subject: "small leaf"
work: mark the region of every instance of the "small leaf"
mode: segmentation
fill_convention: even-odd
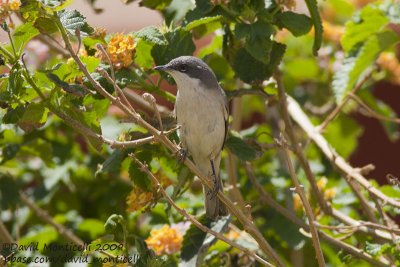
[[[65,28],[71,35],[75,36],[77,28],[78,30],[79,28],[80,35],[84,37],[93,34],[94,30],[86,21],[86,18],[82,15],[76,10],[64,10],[60,12],[59,13],[59,18],[62,24]]]
[[[228,136],[228,137],[225,144],[228,149],[240,159],[244,161],[248,161],[253,160],[257,157],[257,153],[256,149],[251,146],[244,141],[243,139],[238,136]]]
[[[26,132],[30,132],[35,129],[41,127],[47,120],[47,115],[49,110],[45,107],[43,103],[31,103],[26,109],[25,113],[24,114],[20,120],[18,121],[18,125]]]
[[[285,12],[284,12],[277,14],[276,18],[279,26],[288,29],[295,37],[300,36],[306,34],[310,31],[312,26],[312,22],[310,18],[303,14],[299,14],[289,11]]]
[[[104,228],[107,232],[111,233],[115,231],[119,225],[125,225],[125,221],[122,215],[114,214],[112,214],[107,220],[105,224],[104,223]]]
[[[41,17],[39,17],[34,23],[35,28],[37,28],[40,32],[48,34],[51,34],[57,32],[58,30],[57,23],[56,25],[55,21],[49,18]]]

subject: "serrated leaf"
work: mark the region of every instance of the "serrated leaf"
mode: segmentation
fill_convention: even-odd
[[[310,18],[307,16],[303,14],[299,14],[289,11],[285,12],[283,12],[276,15],[276,18],[279,26],[288,29],[295,37],[300,36],[306,34],[310,31],[312,26],[312,22]]]
[[[238,136],[228,136],[228,137],[225,144],[226,147],[241,160],[246,161],[254,160],[257,156],[257,152],[253,147],[246,143],[243,139]]]
[[[357,45],[360,43],[363,43],[372,35],[379,32],[389,21],[383,12],[377,6],[369,5],[362,9],[360,14],[354,17],[353,20],[346,23],[345,32],[341,40],[341,44],[345,52],[349,52]]]
[[[382,255],[383,252],[388,249],[391,245],[388,243],[383,244],[371,243],[367,241],[366,240],[365,247],[365,251],[370,254],[374,256],[375,257]]]
[[[200,19],[192,21],[185,26],[185,30],[193,32],[193,36],[197,39],[198,39],[208,34],[213,32],[217,29],[221,27],[221,23],[220,22],[222,18],[222,16],[214,16],[210,17],[204,17]]]
[[[167,41],[164,36],[157,27],[153,26],[149,26],[144,28],[139,31],[134,33],[134,36],[142,39],[153,44],[163,45],[167,45]]]
[[[24,106],[18,106],[15,108],[9,108],[7,111],[7,112],[2,119],[2,123],[9,124],[13,124],[17,123],[20,118],[22,118],[23,114],[25,113],[26,107]]]
[[[27,43],[34,37],[39,34],[39,30],[35,28],[31,22],[26,22],[17,27],[13,34],[13,43],[18,57],[20,56]],[[8,48],[9,51],[12,52],[12,48]]]
[[[204,253],[206,253],[208,249],[216,240],[214,236],[207,234],[194,225],[192,224],[186,232],[183,238],[182,247],[180,258],[179,267],[187,267],[198,266],[199,261],[204,257]],[[216,221],[212,221],[204,215],[198,219],[200,223],[210,228],[216,232],[220,233],[224,233],[230,221],[230,216],[222,217]]]
[[[60,21],[64,27],[71,35],[75,36],[77,28],[78,30],[79,28],[80,35],[84,37],[93,34],[94,30],[86,21],[86,19],[79,11],[75,10],[64,10],[60,12],[59,13],[59,17]]]
[[[137,65],[143,68],[148,69],[152,68],[153,64],[153,59],[151,55],[151,51],[153,47],[154,44],[147,41],[143,39],[139,39],[136,43],[136,48],[135,58],[134,60]]]
[[[164,33],[164,35],[167,45],[155,44],[152,50],[152,55],[157,65],[165,64],[177,57],[185,55],[192,55],[195,50],[195,46],[193,42],[192,34],[182,28],[178,28],[171,31]]]
[[[316,56],[321,46],[322,42],[323,27],[316,0],[305,0],[308,9],[311,16],[311,18],[314,28],[314,35],[313,54]]]
[[[346,57],[343,61],[342,66],[335,74],[333,79],[332,86],[335,96],[336,102],[339,103],[343,98],[355,85],[358,80],[362,78],[363,74],[375,61],[380,52],[388,48],[397,42],[400,38],[392,31],[385,31],[380,33],[370,36],[366,42],[359,48],[354,48]]]

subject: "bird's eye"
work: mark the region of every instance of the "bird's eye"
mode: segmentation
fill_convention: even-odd
[[[183,65],[179,66],[179,71],[182,72],[186,72],[187,71],[187,67],[186,64],[181,64]]]

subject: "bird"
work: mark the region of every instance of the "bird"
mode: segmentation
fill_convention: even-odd
[[[212,219],[228,215],[227,207],[216,195],[218,191],[223,192],[223,187],[220,175],[220,169],[221,153],[226,139],[228,128],[228,116],[229,116],[227,99],[224,91],[219,84],[216,75],[208,65],[202,60],[193,56],[181,56],[171,60],[171,61],[165,65],[156,66],[154,69],[168,73],[175,80],[177,87],[177,95],[174,109],[174,113],[178,126],[178,135],[180,143],[182,156],[191,155],[195,164],[203,175],[211,179],[213,190],[203,185],[203,190],[205,198],[205,204],[206,216]]]

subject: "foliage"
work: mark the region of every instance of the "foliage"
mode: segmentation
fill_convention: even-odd
[[[87,255],[90,260],[137,256],[135,263],[139,266],[260,266],[254,254],[277,265],[260,240],[265,240],[288,266],[292,266],[291,255],[303,254],[303,266],[316,266],[308,222],[301,198],[290,190],[292,182],[282,150],[284,146],[296,152],[291,158],[310,205],[319,232],[324,261],[331,266],[369,266],[400,265],[398,232],[392,231],[391,218],[398,214],[400,192],[398,184],[379,186],[372,180],[348,182],[352,173],[338,172],[333,158],[326,160],[318,143],[308,143],[313,134],[283,121],[286,108],[282,103],[282,87],[304,108],[308,107],[306,118],[317,126],[329,115],[311,111],[336,102],[343,113],[329,123],[321,136],[345,161],[355,152],[363,129],[350,115],[360,110],[378,119],[393,142],[397,139],[399,120],[392,108],[374,96],[371,84],[379,78],[399,83],[400,66],[394,55],[394,46],[400,42],[399,32],[393,25],[399,23],[400,9],[393,1],[384,1],[358,6],[355,1],[327,0],[320,6],[313,0],[305,0],[306,14],[300,14],[293,6],[294,1],[234,0],[196,0],[194,6],[183,0],[141,0],[138,5],[161,12],[166,22],[162,27],[150,26],[131,33],[106,33],[89,24],[81,11],[68,9],[72,0],[11,1],[8,7],[4,2],[0,14],[1,27],[9,38],[8,43],[0,45],[0,120],[0,240],[27,246],[33,242],[40,242],[37,252],[0,246],[0,254],[8,259],[29,256],[65,257],[63,262]],[[173,145],[179,141],[167,106],[154,111],[153,99],[148,94],[144,101],[136,89],[172,103],[176,96],[161,89],[171,78],[153,70],[153,66],[164,64],[181,55],[191,55],[195,52],[213,69],[231,101],[231,130],[227,138],[223,155],[221,174],[234,210],[245,214],[246,224],[237,212],[214,222],[205,217],[201,185],[190,166],[179,163]],[[27,59],[32,39],[40,40],[48,53],[43,61],[32,63]],[[46,250],[44,244],[62,245],[67,243],[90,245],[83,251]],[[222,234],[237,245],[228,244],[188,222],[193,217],[212,231]],[[299,143],[316,180],[312,186],[296,147]],[[135,160],[145,164],[160,184],[151,180]],[[101,12],[101,1],[87,0],[96,12]],[[9,14],[17,15],[22,22],[14,28]],[[208,37],[210,42],[196,51],[198,40]],[[158,114],[166,132],[160,136]],[[162,189],[182,211],[161,194]],[[290,130],[294,130],[298,143],[291,139]],[[333,213],[323,208],[323,202],[332,207]],[[276,71],[279,67],[283,72],[282,82]],[[112,266],[98,261],[94,266]],[[375,188],[379,193],[368,193]]]

